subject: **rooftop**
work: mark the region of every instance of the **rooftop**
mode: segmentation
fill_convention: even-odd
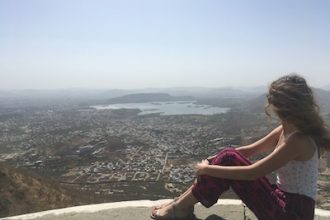
[[[4,220],[82,220],[107,220],[111,219],[122,220],[143,220],[150,219],[151,207],[155,205],[163,203],[170,200],[159,200],[157,201],[144,200],[140,201],[133,201],[108,203],[73,207],[28,214],[24,215],[2,218]],[[257,219],[249,209],[245,207],[243,203],[239,200],[222,199],[215,205],[207,209],[199,204],[196,205],[195,212],[197,219],[204,220],[229,220],[242,219],[253,220]],[[330,219],[330,211],[315,209],[315,220],[323,220]]]

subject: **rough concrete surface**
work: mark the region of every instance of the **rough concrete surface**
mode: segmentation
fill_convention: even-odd
[[[42,212],[10,217],[2,218],[4,220],[114,220],[149,220],[152,206],[163,203],[169,200],[148,201],[144,200],[142,201],[134,201],[109,203],[94,205],[80,206]],[[257,219],[249,209],[245,207],[241,201],[237,200],[219,200],[218,203],[210,208],[206,208],[198,204],[195,207],[196,220],[253,220]],[[317,208],[315,220],[323,220],[330,219],[330,211],[319,210]]]

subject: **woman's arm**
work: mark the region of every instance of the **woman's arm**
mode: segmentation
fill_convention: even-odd
[[[252,144],[246,146],[242,146],[235,149],[237,150],[246,157],[249,157],[255,155],[255,154],[264,152],[275,147],[277,143],[279,138],[282,131],[282,126],[279,126],[276,128],[271,132],[263,138],[257,141]],[[207,160],[212,159],[217,156],[217,154],[206,158],[209,159]]]
[[[302,138],[293,137],[286,143],[281,144],[280,146],[269,155],[253,164],[246,166],[228,166],[208,165],[206,160],[196,165],[197,175],[207,175],[222,178],[236,180],[254,180],[264,176],[278,169],[283,166],[290,161],[298,157],[301,152],[306,146],[307,141]]]
[[[246,157],[250,157],[257,154],[261,153],[274,148],[278,142],[280,135],[282,131],[282,126],[279,126],[276,128],[267,135],[261,139],[249,145],[236,148],[238,151]]]

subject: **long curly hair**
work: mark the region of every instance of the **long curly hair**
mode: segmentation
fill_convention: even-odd
[[[322,118],[319,112],[320,108],[315,101],[312,89],[309,87],[304,78],[296,74],[289,74],[278,79],[271,83],[267,97],[267,103],[265,107],[265,111],[268,116],[270,116],[270,105],[277,115],[282,121],[286,121],[296,126],[299,131],[312,137],[322,152],[330,150],[330,135],[329,128]]]

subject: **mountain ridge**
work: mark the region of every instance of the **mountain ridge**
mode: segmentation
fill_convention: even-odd
[[[173,96],[167,93],[138,93],[134,94],[130,94],[114,98],[107,100],[107,104],[126,103],[136,103],[153,102],[157,102],[176,101],[191,101],[195,100],[195,98],[191,96]]]

